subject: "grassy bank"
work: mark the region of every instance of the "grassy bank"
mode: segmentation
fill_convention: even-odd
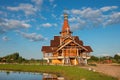
[[[81,67],[71,66],[72,67],[66,66],[55,66],[41,65],[27,65],[13,64],[0,64],[0,70],[6,70],[19,71],[34,72],[39,72],[44,73],[42,72],[51,73],[59,73],[66,78],[64,79],[67,80],[83,80],[81,79],[88,80],[118,80],[112,77],[108,76],[95,72],[90,71],[83,69],[79,68]]]

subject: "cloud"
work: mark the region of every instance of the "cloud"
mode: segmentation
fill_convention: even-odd
[[[114,13],[110,15],[109,16],[108,20],[103,24],[105,25],[111,25],[116,24],[120,24],[120,12],[115,12],[117,13]]]
[[[116,9],[119,7],[117,6],[106,6],[99,9],[104,12],[111,10]]]
[[[76,9],[72,9],[70,12],[73,14],[81,14],[81,10]],[[65,12],[69,12],[67,9]]]
[[[55,26],[56,28],[57,24],[56,23],[50,24],[52,23],[44,23],[40,26],[46,27],[50,27]]]
[[[49,23],[45,23],[41,25],[44,27],[51,27],[53,25]]]
[[[49,0],[50,3],[51,1],[51,3],[55,1],[53,0]]]
[[[86,26],[86,22],[84,20],[78,19],[80,20],[75,23],[73,23],[71,24],[71,28],[72,32],[74,30],[84,29]]]
[[[8,10],[13,11],[23,11],[26,15],[30,15],[35,14],[35,13],[37,10],[38,9],[31,4],[25,4],[21,3],[23,4],[19,4],[19,6],[13,7],[9,7],[11,6],[7,7]]]
[[[16,32],[20,33],[24,38],[31,40],[29,41],[36,41],[34,42],[39,41],[43,41],[48,40],[41,35],[36,33],[27,33],[19,31]]]
[[[47,18],[43,16],[41,14],[39,15],[40,19],[45,20],[47,20]]]
[[[30,0],[33,2],[37,5],[42,5],[43,1],[44,0]]]
[[[3,36],[2,39],[4,41],[8,41],[10,39],[6,36]]]
[[[116,54],[120,56],[120,53],[118,53]]]
[[[69,17],[69,21],[72,22],[78,21],[79,19],[75,17],[71,17],[70,19]]]
[[[71,14],[71,15],[76,17],[70,18],[71,23],[72,22],[76,22],[75,21],[79,23],[80,22],[82,21],[83,24],[82,25],[86,23],[89,25],[86,25],[86,26],[90,25],[89,26],[93,25],[94,26],[100,25],[98,24],[102,23],[104,17],[99,9],[85,8],[81,10],[77,9],[75,9],[69,10],[69,14]],[[83,21],[84,21],[84,22],[83,23]],[[80,29],[81,29],[81,28],[80,27]]]
[[[41,10],[43,2],[43,0],[30,0],[34,3],[36,4],[34,5],[36,10],[39,11]]]
[[[97,8],[99,9],[93,8],[87,7],[89,8],[75,9],[65,10],[63,11],[69,14],[70,14],[69,19],[70,23],[71,21],[72,27],[72,28],[77,30],[80,29],[87,28],[91,28],[101,26],[105,27],[104,26],[116,24],[120,24],[120,12],[115,12],[115,9],[118,9],[118,6],[103,6],[105,7]]]
[[[23,29],[29,28],[30,26],[30,24],[28,24],[23,21],[16,20],[10,19],[11,20],[7,19],[0,18],[0,33],[3,33],[9,30]]]

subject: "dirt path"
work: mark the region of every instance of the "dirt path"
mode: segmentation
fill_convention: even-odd
[[[118,78],[118,80],[120,80],[120,65],[106,64],[97,64],[97,66],[93,67],[94,66],[89,66],[88,69],[92,69],[98,72],[100,72],[114,77]]]

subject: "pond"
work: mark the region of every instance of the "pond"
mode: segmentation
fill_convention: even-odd
[[[25,72],[20,72],[6,71],[0,71],[0,80],[64,80],[64,78],[62,77],[58,77],[58,76],[54,74],[43,73],[39,73]]]

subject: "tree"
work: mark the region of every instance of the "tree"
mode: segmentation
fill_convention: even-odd
[[[22,63],[23,62],[23,58],[21,57],[19,57],[17,61],[18,63]]]
[[[11,55],[13,59],[13,60],[17,60],[19,57],[19,53],[17,52]]]
[[[120,63],[120,55],[116,54],[115,53],[114,58],[118,63]]]
[[[0,58],[0,62],[15,63],[21,63],[26,60],[20,56],[19,57],[19,53],[17,52],[14,53],[9,55],[8,55],[2,58]],[[2,60],[3,58],[4,60],[5,61]]]
[[[99,58],[95,56],[91,56],[91,58],[87,61],[90,62],[98,62],[99,60]]]

